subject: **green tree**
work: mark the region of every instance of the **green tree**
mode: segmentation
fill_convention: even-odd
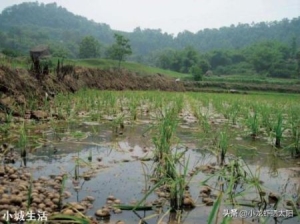
[[[290,46],[291,50],[291,57],[294,58],[296,57],[297,49],[297,40],[296,36],[293,36],[292,39],[291,44],[291,48]]]
[[[225,50],[214,50],[214,51],[209,54],[211,54],[209,60],[211,66],[213,70],[214,69],[215,69],[219,66],[227,66],[231,64],[232,63],[231,59],[229,55],[229,52]]]
[[[300,50],[299,51],[298,50],[296,54],[297,66],[297,71],[299,79],[300,77]]]
[[[209,63],[206,59],[200,59],[198,63],[203,73],[206,73],[209,69],[210,71],[211,67]]]
[[[196,65],[193,65],[190,69],[190,73],[191,73],[195,81],[201,81],[203,78],[203,72],[200,66]]]
[[[189,69],[194,65],[198,63],[199,59],[199,55],[197,51],[194,48],[190,46],[186,47],[181,51],[181,65],[180,72],[185,73],[189,72]]]
[[[85,36],[80,43],[79,48],[79,57],[82,58],[95,58],[99,56],[100,56],[100,45],[98,41],[92,36]]]
[[[282,67],[284,65],[283,61],[288,59],[288,56],[289,52],[288,47],[279,42],[275,41],[262,41],[264,42],[257,43],[251,46],[248,50],[249,60],[253,65],[257,73],[262,73],[267,74],[271,76],[275,73],[276,69],[277,70],[287,69]],[[282,75],[276,75],[275,76],[279,77]],[[283,72],[277,72],[279,73],[277,74],[281,73]]]
[[[115,43],[108,48],[107,53],[108,58],[115,60],[118,60],[118,66],[120,69],[121,63],[122,61],[126,59],[124,58],[128,55],[131,55],[132,53],[131,47],[129,43],[129,39],[128,39],[123,36],[119,34],[115,33],[114,36],[115,39]]]

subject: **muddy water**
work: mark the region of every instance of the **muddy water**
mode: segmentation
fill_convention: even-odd
[[[68,200],[69,202],[80,201],[87,196],[94,196],[95,200],[93,208],[86,213],[93,216],[96,210],[104,206],[109,195],[113,195],[124,204],[134,203],[142,199],[146,193],[142,189],[149,188],[150,184],[145,182],[144,172],[150,175],[152,161],[143,161],[147,168],[143,172],[142,162],[136,158],[151,157],[151,136],[146,133],[147,124],[128,126],[122,136],[114,136],[110,124],[92,126],[84,125],[72,125],[60,130],[60,135],[48,131],[47,137],[52,143],[41,148],[29,156],[26,166],[33,172],[35,178],[42,176],[56,175],[64,173],[70,174],[65,189],[73,194]],[[269,152],[273,149],[262,140],[254,142],[242,139],[233,141],[236,147],[228,153],[237,155],[244,159],[253,174],[263,181],[263,188],[279,195],[285,195],[296,198],[299,194],[299,168],[297,161],[280,159],[270,156]],[[215,156],[201,147],[198,136],[193,134],[191,130],[184,126],[179,129],[177,134],[180,140],[179,148],[189,148],[185,159],[189,158],[189,164],[191,169],[195,166],[217,163]],[[191,194],[197,205],[195,209],[184,212],[184,223],[188,224],[195,223],[206,223],[212,207],[204,206],[199,197],[200,183],[209,176],[201,172],[194,176],[190,185]],[[93,175],[90,180],[80,180],[79,189],[74,189],[72,178],[74,174],[75,161],[78,157],[86,161],[92,153],[92,161],[89,166],[80,168],[80,174],[92,169]],[[140,211],[135,213],[131,211],[124,211],[120,214],[112,214],[111,219],[100,223],[115,223],[119,220],[123,220],[127,223],[139,223],[140,219],[155,214],[155,211]],[[87,138],[80,140],[68,138],[69,134],[77,131],[87,132]],[[249,201],[253,199],[254,191],[250,189],[240,200]],[[285,224],[300,223],[299,219],[296,217],[282,221]],[[147,219],[145,223],[153,224],[158,222],[162,215],[151,219]],[[157,199],[157,195],[153,194],[147,198],[147,203]],[[213,185],[218,182],[214,179],[209,183]],[[266,223],[276,223],[272,218]],[[222,209],[219,215],[222,219]],[[17,162],[15,166],[21,166]],[[163,219],[166,223],[168,218]]]

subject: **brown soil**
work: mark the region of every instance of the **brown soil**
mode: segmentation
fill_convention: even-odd
[[[151,90],[174,91],[185,91],[185,89],[182,82],[175,82],[175,78],[170,78],[160,74],[152,75],[141,75],[123,70],[105,70],[77,67],[62,75],[52,74],[43,76],[41,80],[39,80],[31,73],[24,69],[13,69],[4,66],[0,66],[0,111],[5,112],[11,108],[15,114],[17,112],[13,109],[13,105],[25,105],[28,101],[29,98],[37,99],[41,104],[45,98],[45,92],[51,93],[68,92],[75,92],[81,88],[85,87],[90,88],[94,88],[102,90]]]

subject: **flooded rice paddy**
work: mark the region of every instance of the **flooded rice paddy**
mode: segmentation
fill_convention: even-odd
[[[269,121],[264,120],[263,113],[264,108],[259,110],[258,126],[254,128],[255,122],[249,124],[254,117],[253,112],[257,102],[252,100],[250,96],[222,96],[220,101],[216,100],[218,95],[201,94],[195,95],[169,93],[163,96],[159,92],[149,96],[145,92],[131,109],[128,102],[136,97],[122,93],[110,93],[106,107],[97,108],[98,102],[105,100],[97,98],[89,100],[91,91],[68,97],[72,101],[72,105],[58,103],[53,109],[61,109],[60,113],[66,117],[66,121],[28,121],[19,121],[11,130],[11,134],[2,134],[2,154],[3,164],[0,170],[0,209],[3,223],[7,210],[11,214],[21,211],[30,210],[45,211],[49,219],[57,215],[56,223],[62,222],[62,214],[88,219],[96,223],[142,223],[146,224],[163,223],[282,223],[286,224],[299,223],[300,165],[291,127],[288,122],[289,110],[281,112],[284,119],[280,147],[275,147],[276,134],[274,129],[268,131],[267,123],[278,124],[277,114],[271,115]],[[183,104],[177,105],[176,115],[177,123],[172,130],[173,123],[166,123],[168,112],[173,102],[180,102],[180,96]],[[169,175],[170,169],[164,165],[172,160],[174,164],[173,176],[166,178],[161,173],[157,174],[157,170],[166,168],[164,175]],[[236,105],[237,111],[225,112],[230,105]],[[176,197],[177,203],[172,212],[172,197]],[[283,99],[278,107],[286,107],[287,100]],[[237,102],[244,103],[246,98],[250,99],[248,104],[238,106]],[[273,210],[282,211],[284,215],[275,214]],[[22,155],[22,149],[26,149],[26,156]],[[4,150],[10,147],[14,149],[8,152]],[[162,152],[166,153],[159,157],[157,153]],[[237,209],[238,214],[232,213],[233,209]],[[18,125],[26,129],[17,129]],[[75,222],[70,220],[64,221],[68,223]]]

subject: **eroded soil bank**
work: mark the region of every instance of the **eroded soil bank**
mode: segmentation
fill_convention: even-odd
[[[34,98],[37,102],[37,107],[44,103],[46,91],[50,97],[60,92],[75,92],[82,88],[94,88],[102,90],[151,90],[174,91],[186,91],[182,82],[177,82],[173,79],[160,74],[152,75],[142,75],[124,70],[116,70],[112,69],[108,70],[104,70],[78,67],[58,74],[54,73],[43,76],[40,81],[32,74],[25,69],[14,69],[4,66],[0,66],[0,111],[5,112],[11,112],[17,116],[21,112],[17,110],[17,105],[31,110],[29,103]]]

